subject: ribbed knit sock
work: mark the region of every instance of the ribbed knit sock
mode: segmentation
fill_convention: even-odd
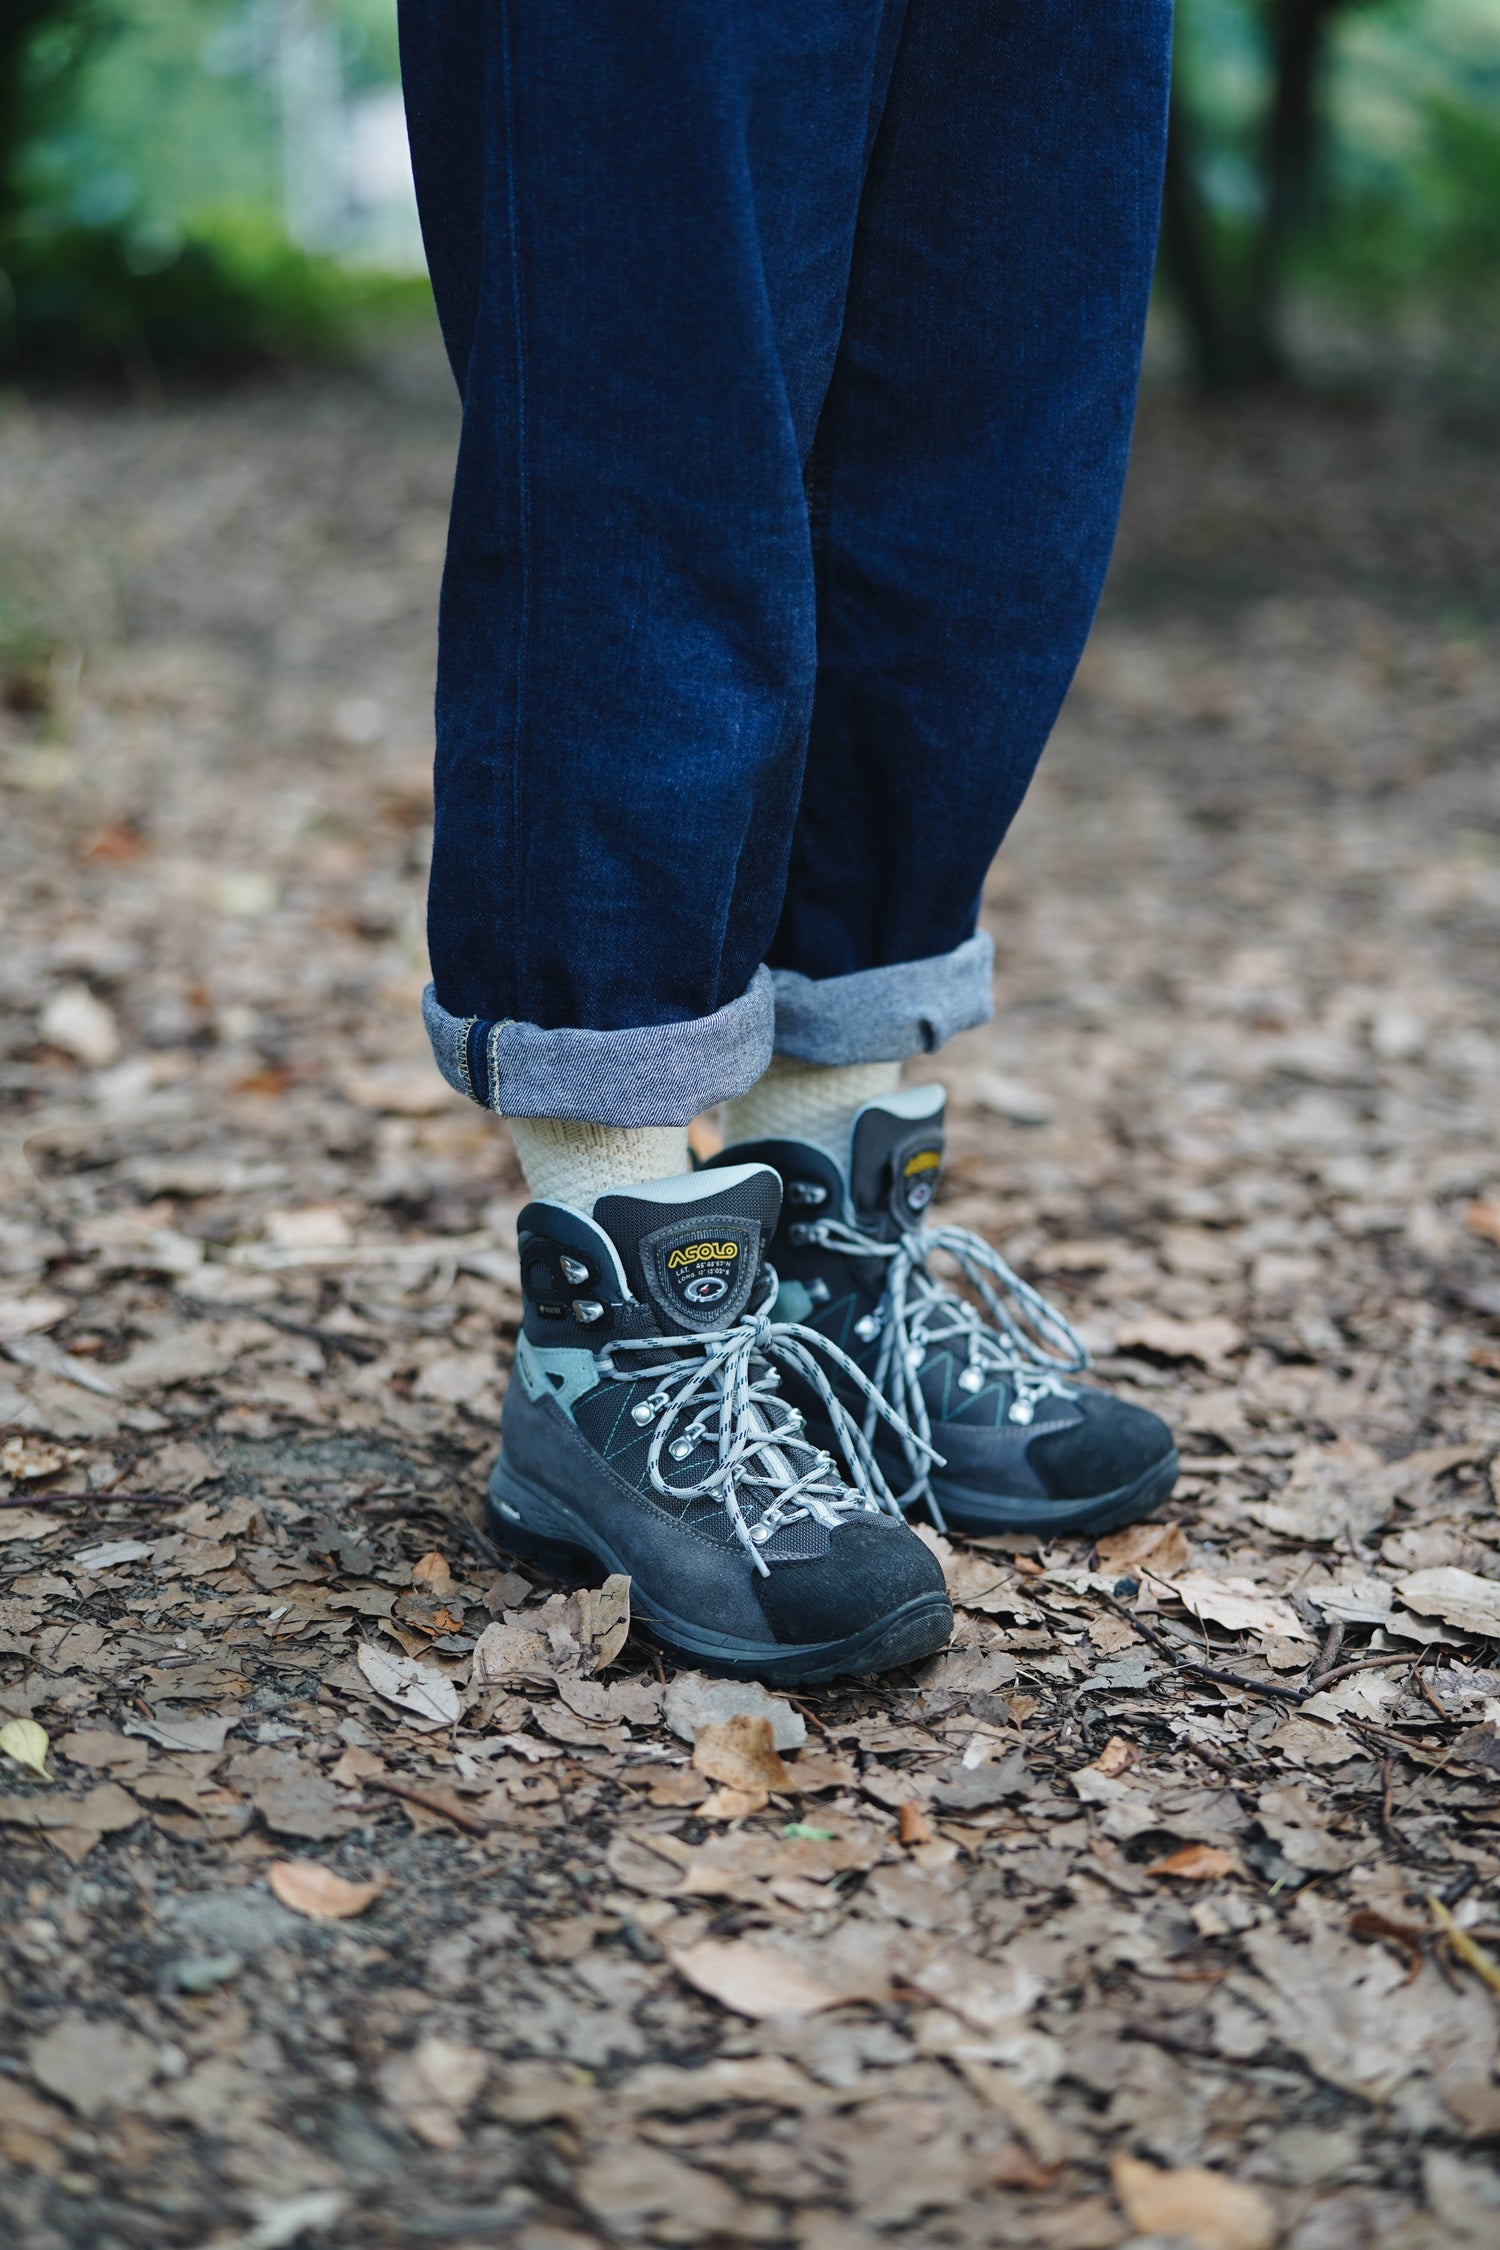
[[[848,1166],[850,1134],[855,1114],[862,1105],[896,1091],[900,1078],[900,1063],[883,1062],[846,1066],[817,1065],[776,1054],[762,1078],[745,1094],[724,1105],[723,1122],[725,1146],[766,1139],[796,1139],[827,1152],[842,1169]]]
[[[608,1191],[641,1185],[689,1173],[691,1165],[686,1127],[621,1129],[587,1122],[537,1118],[507,1118],[529,1190],[534,1198],[564,1204],[586,1215],[590,1213],[595,1199]]]

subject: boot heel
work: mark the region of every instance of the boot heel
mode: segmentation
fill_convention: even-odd
[[[592,1551],[559,1535],[564,1521],[543,1493],[511,1472],[502,1452],[491,1475],[487,1491],[486,1528],[493,1543],[504,1552],[534,1566],[546,1576],[571,1585],[598,1585],[607,1572]]]

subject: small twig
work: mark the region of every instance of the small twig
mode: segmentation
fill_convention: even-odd
[[[433,1813],[472,1835],[483,1837],[490,1833],[488,1823],[428,1791],[389,1776],[371,1776],[362,1778],[362,1786],[386,1793]]]
[[[1466,1932],[1460,1928],[1447,1908],[1436,1894],[1428,1892],[1426,1903],[1438,1922],[1449,1945],[1493,1993],[1500,1996],[1500,1964]]]
[[[1187,1668],[1202,1676],[1266,1698],[1300,1704],[1308,1690],[1285,1688],[1276,1683],[1256,1681],[1228,1669],[1207,1664],[1171,1642],[1109,1593],[1101,1596],[1139,1633],[1177,1666]]]
[[[1421,1654],[1413,1655],[1408,1651],[1365,1652],[1315,1677],[1310,1676],[1307,1684],[1309,1693],[1320,1692],[1334,1682],[1360,1670],[1401,1663],[1417,1666],[1422,1662]]]
[[[309,1340],[345,1354],[363,1365],[379,1357],[379,1347],[367,1339],[345,1334],[296,1319],[250,1301],[223,1299],[199,1300],[173,1291],[172,1302],[176,1309],[192,1316],[210,1318],[229,1312],[258,1319],[280,1331]]]
[[[1419,1670],[1416,1675],[1416,1685],[1424,1697],[1446,1723],[1452,1723],[1452,1714],[1447,1711],[1433,1692],[1425,1678]]]
[[[1335,1620],[1330,1624],[1321,1650],[1310,1672],[1307,1684],[1309,1688],[1315,1688],[1323,1684],[1326,1679],[1333,1674],[1345,1635],[1346,1627],[1343,1620]]]

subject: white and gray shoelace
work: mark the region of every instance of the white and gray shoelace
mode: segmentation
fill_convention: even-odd
[[[919,1376],[929,1351],[940,1344],[963,1346],[965,1364],[957,1379],[961,1390],[977,1395],[992,1379],[1009,1382],[1012,1395],[1006,1419],[1019,1426],[1030,1425],[1042,1398],[1074,1396],[1063,1378],[1088,1368],[1087,1347],[1063,1314],[1011,1268],[995,1248],[968,1230],[952,1226],[909,1230],[890,1243],[840,1221],[829,1218],[795,1224],[792,1240],[847,1255],[888,1260],[886,1287],[878,1307],[856,1323],[854,1334],[867,1343],[881,1337],[871,1391],[896,1405],[914,1443],[901,1438],[913,1481],[897,1502],[903,1509],[922,1499],[940,1529],[942,1515],[931,1489],[931,1468],[942,1460],[931,1441],[931,1420]],[[934,1251],[946,1252],[982,1299],[993,1328],[977,1307],[932,1276],[927,1263]],[[874,1433],[874,1417],[867,1411],[864,1432],[867,1443]]]
[[[674,1501],[713,1500],[726,1511],[736,1535],[763,1576],[770,1573],[762,1551],[782,1525],[807,1516],[831,1530],[852,1515],[884,1512],[899,1518],[901,1510],[874,1458],[870,1440],[877,1414],[893,1426],[911,1458],[932,1453],[925,1439],[907,1427],[846,1352],[814,1329],[772,1320],[768,1311],[744,1316],[731,1328],[706,1334],[658,1336],[615,1341],[600,1358],[600,1374],[621,1382],[655,1381],[651,1394],[631,1407],[633,1420],[654,1425],[647,1466],[654,1489]],[[827,1416],[851,1474],[846,1483],[832,1456],[803,1436],[804,1415],[777,1396],[782,1378],[774,1361],[810,1385]],[[866,1424],[862,1430],[835,1394],[820,1359],[854,1383],[867,1400]],[[672,1481],[663,1461],[685,1462],[706,1443],[716,1450],[714,1466],[690,1482]],[[617,1354],[671,1354],[657,1365],[617,1366]]]

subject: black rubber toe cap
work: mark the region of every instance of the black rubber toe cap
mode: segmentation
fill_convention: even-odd
[[[1072,1428],[1039,1436],[1027,1448],[1027,1459],[1053,1500],[1086,1501],[1131,1486],[1173,1454],[1173,1438],[1167,1425],[1153,1413],[1100,1391],[1084,1389],[1076,1393],[1076,1405],[1083,1418]]]
[[[937,1559],[906,1525],[888,1516],[847,1519],[834,1534],[826,1555],[807,1561],[776,1564],[767,1577],[755,1579],[754,1590],[777,1641],[788,1646],[844,1641],[919,1598],[945,1595],[945,1581]]]

